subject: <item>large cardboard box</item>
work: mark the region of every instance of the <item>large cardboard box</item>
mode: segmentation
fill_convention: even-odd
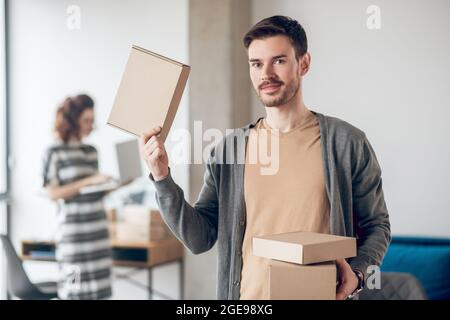
[[[114,235],[117,240],[143,242],[162,240],[168,238],[173,235],[163,220],[159,211],[150,209],[144,206],[138,205],[129,205],[124,207],[122,219],[114,224],[112,228]]]
[[[167,239],[171,237],[172,235],[169,229],[165,225],[150,227],[146,225],[142,225],[130,223],[122,221],[118,221],[110,224],[110,231],[114,239],[122,241],[137,242],[142,242],[155,241]]]
[[[133,45],[129,57],[109,118],[107,122],[108,124],[138,136],[156,126],[161,126],[162,130],[160,134],[162,141],[165,141],[177,111],[190,71],[190,67],[186,65],[140,47]]]
[[[337,259],[348,258],[356,256],[356,239],[354,238],[309,232],[295,232],[255,237],[254,236],[252,246],[253,255],[266,258],[301,264],[310,264],[336,260]]]
[[[165,225],[165,224],[159,211],[151,209],[141,205],[126,205],[123,210],[123,221],[130,223],[134,223],[142,225],[151,226],[151,227]]]
[[[148,228],[131,224],[122,221],[118,221],[111,225],[111,230],[113,238],[118,241],[135,242],[148,242],[150,236]]]
[[[336,267],[334,262],[327,262],[319,264],[307,265],[301,265],[271,260],[269,266],[269,300],[336,300],[336,278],[337,274]]]

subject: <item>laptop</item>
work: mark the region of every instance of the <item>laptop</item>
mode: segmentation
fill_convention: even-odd
[[[138,142],[136,139],[127,141],[116,144],[116,152],[120,178],[111,180],[106,182],[85,187],[80,189],[80,194],[87,194],[112,191],[130,183],[135,179],[142,176],[142,171],[139,151]]]

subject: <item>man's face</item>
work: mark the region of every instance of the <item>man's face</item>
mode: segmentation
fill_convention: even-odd
[[[288,37],[282,35],[261,39],[256,39],[252,41],[248,49],[250,69],[250,75],[255,91],[265,106],[270,107],[274,107],[286,104],[295,96],[300,87],[300,77],[302,74],[302,69],[300,64],[295,57],[295,51]]]

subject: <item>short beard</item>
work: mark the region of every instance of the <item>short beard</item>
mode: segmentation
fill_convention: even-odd
[[[285,90],[280,97],[273,100],[269,98],[264,99],[259,91],[258,95],[263,104],[267,107],[275,107],[286,104],[291,101],[294,96],[296,95],[300,88],[300,82],[298,79],[297,81],[293,81],[289,83]]]

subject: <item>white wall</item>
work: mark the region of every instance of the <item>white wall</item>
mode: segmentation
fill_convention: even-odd
[[[450,42],[448,41],[450,1],[444,0],[430,2],[423,0],[372,1],[352,0],[331,1],[317,0],[258,0],[253,2],[253,22],[275,14],[289,15],[302,23],[309,39],[309,50],[312,56],[312,66],[304,81],[305,102],[311,109],[344,119],[365,131],[375,150],[383,171],[385,197],[390,212],[393,234],[450,236],[450,206],[448,202],[450,173],[450,144],[447,131],[450,114],[450,92],[447,87],[450,82]],[[374,4],[381,8],[381,30],[370,30],[366,27],[367,7]],[[256,100],[253,107],[253,119],[264,110]]]
[[[13,199],[12,214],[13,238],[16,245],[23,239],[37,236],[46,237],[53,235],[56,226],[55,207],[46,199],[39,197],[36,192],[41,188],[42,157],[45,149],[52,141],[52,128],[57,105],[68,95],[86,92],[96,100],[96,124],[98,129],[89,140],[99,149],[101,171],[118,175],[115,155],[114,142],[131,139],[128,135],[105,125],[132,44],[137,44],[180,61],[188,62],[188,9],[186,0],[152,1],[90,0],[66,1],[44,0],[10,0],[10,28],[12,139],[12,151],[15,161],[12,176],[12,193]],[[69,14],[65,12],[70,5],[75,3],[81,8],[81,30],[70,30],[66,24]],[[187,128],[187,98],[185,94],[173,127]],[[186,190],[188,177],[187,167],[172,165],[172,172],[179,184]]]
[[[6,62],[5,55],[6,51],[5,49],[6,45],[5,28],[5,22],[4,24],[5,14],[4,1],[0,1],[0,129],[0,139],[1,143],[0,148],[0,193],[4,193],[6,190],[6,144],[4,143],[6,140]]]

